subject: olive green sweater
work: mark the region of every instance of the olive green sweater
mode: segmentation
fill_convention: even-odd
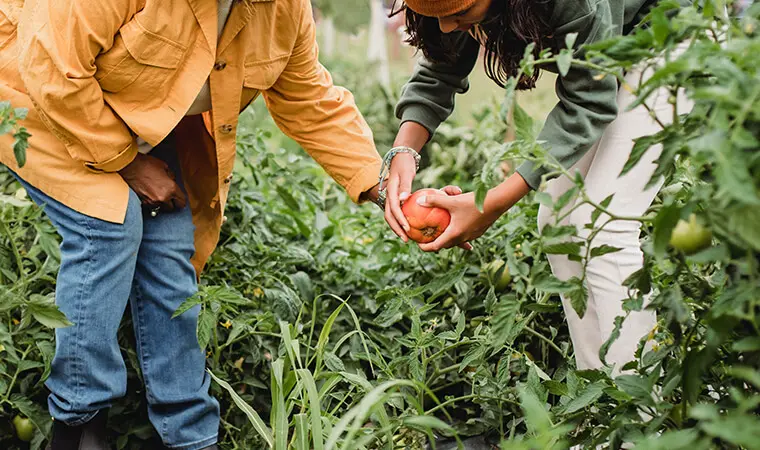
[[[548,116],[538,139],[545,142],[549,152],[563,167],[568,168],[577,162],[600,137],[604,129],[617,115],[617,81],[613,76],[597,80],[589,69],[573,66],[565,76],[557,76],[556,93],[559,101]],[[402,122],[411,121],[421,124],[432,134],[453,111],[455,94],[461,94],[469,89],[468,77],[478,59],[479,43],[468,33],[463,32],[457,41],[458,55],[453,63],[434,63],[423,58],[419,61],[411,78],[404,88],[396,110],[396,115]],[[640,20],[653,1],[649,0],[555,0],[551,19],[557,48],[565,48],[565,35],[577,32],[575,47],[580,52],[582,45],[622,34],[624,29]],[[548,170],[527,162],[518,167],[517,171],[534,190]],[[556,67],[546,67],[556,73]],[[688,0],[681,0],[681,4],[688,4]]]

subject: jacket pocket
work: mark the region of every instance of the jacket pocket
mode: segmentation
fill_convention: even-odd
[[[244,87],[248,89],[263,90],[271,88],[283,72],[291,55],[286,54],[278,57],[259,61],[248,61],[245,63],[244,76]]]
[[[15,1],[5,2],[0,5],[0,49],[1,49],[9,45],[16,37],[16,32],[21,6],[16,5]]]
[[[98,57],[96,61],[97,70],[95,76],[104,91],[114,93],[120,92],[130,86],[145,92],[152,92],[154,96],[175,73],[184,58],[187,47],[144,28],[137,19],[133,19],[120,29],[119,33],[115,38],[112,48]]]

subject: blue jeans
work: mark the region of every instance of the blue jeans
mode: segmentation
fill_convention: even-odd
[[[52,199],[20,179],[35,204],[42,205],[62,238],[60,271],[57,278],[56,303],[74,325],[56,330],[56,349],[51,372],[46,384],[51,393],[48,400],[50,413],[55,419],[70,425],[84,424],[126,392],[126,369],[117,340],[117,331],[128,302],[131,307],[138,354],[145,383],[149,417],[167,447],[189,450],[201,449],[216,443],[219,423],[219,404],[209,393],[210,378],[205,371],[205,358],[196,337],[199,306],[175,318],[171,318],[176,308],[197,291],[196,274],[190,260],[194,252],[194,227],[189,206],[175,212],[161,212],[155,218],[143,212],[138,196],[131,190],[124,224],[110,223],[81,214]],[[168,139],[150,153],[168,163],[181,185],[180,173],[172,140]]]

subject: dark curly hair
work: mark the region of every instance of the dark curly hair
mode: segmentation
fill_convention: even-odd
[[[484,64],[487,76],[503,88],[510,77],[516,75],[527,45],[531,42],[535,44],[534,53],[537,57],[542,50],[551,46],[551,29],[549,23],[552,10],[551,0],[493,0],[486,18],[478,25],[485,39],[483,43],[485,54]],[[406,10],[406,28],[409,36],[406,42],[421,51],[428,60],[440,62],[451,62],[455,56],[456,50],[454,46],[458,33],[442,33],[437,18],[424,16],[413,11],[404,4],[399,8],[395,7],[398,0],[394,0],[391,16]],[[522,76],[518,81],[517,89],[530,89],[534,87],[540,71],[536,68],[531,76]]]

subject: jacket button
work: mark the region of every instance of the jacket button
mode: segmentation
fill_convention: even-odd
[[[222,222],[223,224],[227,222],[228,218],[225,214],[222,219]]]
[[[233,125],[229,124],[225,124],[220,127],[220,131],[224,134],[228,134],[232,132],[234,128]]]
[[[214,65],[214,70],[219,71],[223,70],[226,68],[227,64],[225,61],[221,60],[218,60]]]
[[[230,183],[232,179],[232,175],[227,176],[224,180],[224,183],[227,184],[229,184]]]

